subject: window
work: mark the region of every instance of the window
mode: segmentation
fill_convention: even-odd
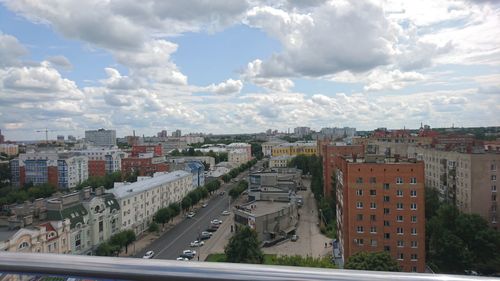
[[[397,177],[396,180],[396,184],[403,184],[403,178],[401,177]]]
[[[384,214],[389,214],[390,212],[389,208],[384,208]]]
[[[374,177],[370,177],[369,182],[372,183],[376,183],[376,178]]]
[[[417,229],[415,228],[411,228],[411,234],[413,235],[417,235]]]
[[[403,195],[403,191],[401,190],[397,190],[396,194],[398,197],[402,197]]]
[[[417,191],[415,190],[411,190],[410,193],[411,198],[412,197],[416,197],[417,195]]]
[[[357,190],[356,191],[356,195],[358,196],[362,196],[363,194],[363,190],[359,189]]]
[[[358,209],[362,209],[363,207],[363,202],[357,202],[356,206]]]
[[[397,234],[399,235],[403,235],[404,233],[404,231],[402,227],[398,227],[397,230]]]
[[[491,197],[492,201],[496,201],[496,194],[493,194]]]
[[[370,204],[370,208],[372,209],[376,209],[376,203],[375,202],[371,202]]]
[[[357,243],[359,246],[363,246],[364,244],[364,239],[357,239]]]
[[[398,240],[397,243],[397,247],[404,247],[404,241],[402,240]]]
[[[364,227],[362,226],[357,226],[357,232],[359,233],[363,233],[364,231]]]
[[[370,221],[376,221],[376,215],[370,215]]]
[[[492,181],[496,181],[496,175],[492,175],[491,178]]]
[[[384,238],[386,239],[390,239],[390,233],[384,233]]]
[[[103,221],[99,221],[98,231],[101,232],[103,232]]]
[[[491,164],[491,171],[496,171],[496,164]]]
[[[403,203],[397,203],[397,208],[398,210],[402,210],[403,208]]]
[[[363,214],[357,214],[356,218],[357,216],[357,221],[362,221],[363,219]]]
[[[411,203],[410,205],[410,209],[413,210],[417,210],[417,204],[415,203]]]
[[[398,260],[403,260],[404,258],[404,254],[402,253],[398,253]]]
[[[413,248],[417,248],[418,246],[418,242],[416,241],[411,241],[411,247]]]
[[[417,221],[417,216],[413,215],[412,217],[411,215],[411,222],[416,223]]]
[[[410,180],[410,184],[416,184],[417,182],[417,181],[416,177],[411,177]]]
[[[390,197],[388,196],[384,196],[383,199],[384,202],[390,202]]]
[[[383,186],[384,190],[389,190],[389,183],[384,183]]]
[[[390,246],[384,246],[384,251],[385,251],[389,252],[390,250]]]
[[[384,221],[384,226],[390,226],[390,222],[385,220]]]
[[[398,215],[396,218],[396,221],[399,222],[403,222],[403,216],[402,215]]]
[[[417,267],[416,266],[412,266],[412,272],[417,272]]]
[[[370,233],[377,233],[377,231],[376,226],[371,226],[370,229]]]
[[[375,196],[376,194],[376,190],[370,190],[370,196]]]
[[[411,259],[412,261],[416,261],[418,258],[417,259],[417,254],[411,254]]]
[[[491,191],[494,192],[498,191],[497,190],[497,189],[496,185],[492,185],[491,187]]]
[[[25,241],[21,243],[18,248],[21,249],[23,249],[29,247],[29,243]]]
[[[370,244],[371,246],[376,247],[377,245],[377,240],[373,239],[371,239]]]
[[[363,178],[362,177],[358,177],[356,180],[356,183],[363,183]]]

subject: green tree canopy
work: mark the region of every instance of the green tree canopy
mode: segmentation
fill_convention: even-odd
[[[173,213],[171,209],[169,208],[162,208],[158,210],[154,216],[154,221],[163,225],[169,221],[173,215]]]
[[[248,227],[242,227],[236,232],[234,236],[230,238],[229,242],[225,248],[225,252],[228,262],[239,263],[246,263],[261,264],[263,261],[263,254],[260,248],[260,244],[257,237],[257,233],[252,229]]]
[[[360,252],[353,255],[349,258],[345,264],[344,268],[347,269],[363,270],[384,271],[400,271],[397,261],[392,258],[388,252],[376,252],[370,253],[364,252]]]

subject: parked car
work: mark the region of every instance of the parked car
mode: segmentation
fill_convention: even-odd
[[[212,236],[211,234],[213,233],[209,233],[207,234],[201,234],[199,237],[200,240],[207,240],[211,238]]]
[[[291,240],[292,241],[294,242],[298,240],[298,235],[292,235]]]
[[[213,219],[211,222],[211,224],[218,225],[222,224],[222,221],[218,219]]]
[[[214,235],[210,232],[204,231],[200,234],[203,235],[207,235],[211,236]]]
[[[222,213],[222,215],[226,216],[230,215],[230,212],[228,210],[224,210]]]
[[[192,256],[196,255],[197,252],[195,250],[188,249],[186,250],[185,251],[184,249],[183,254],[185,254],[194,255]]]
[[[191,248],[192,247],[200,247],[204,245],[204,242],[202,241],[196,240],[190,243]]]
[[[194,258],[194,255],[190,254],[182,254],[178,257],[180,258],[184,258],[190,260]]]
[[[205,208],[208,206],[208,202],[207,204],[206,202],[202,204],[202,207]]]
[[[225,193],[225,191],[222,191],[218,194],[221,196],[223,196]]]
[[[214,232],[218,230],[218,227],[214,225],[212,225],[205,230],[208,232]]]
[[[190,212],[187,214],[187,218],[192,218],[196,215],[195,214],[194,212]]]
[[[176,258],[176,260],[181,261],[189,261],[189,259],[184,257],[178,256],[180,257]]]
[[[153,252],[155,251],[147,251],[143,257],[145,259],[152,259],[155,253]]]

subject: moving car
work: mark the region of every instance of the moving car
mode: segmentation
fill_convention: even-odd
[[[204,242],[202,241],[196,240],[190,243],[191,248],[192,247],[200,247],[204,245]]]
[[[187,216],[189,218],[193,218],[195,215],[195,213],[193,212],[189,212]]]
[[[147,251],[143,257],[145,259],[152,259],[155,253],[153,252],[155,251]]]
[[[222,213],[222,215],[226,216],[231,214],[230,213],[228,210],[224,210]]]

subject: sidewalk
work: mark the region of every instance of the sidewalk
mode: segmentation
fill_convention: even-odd
[[[230,226],[232,225],[234,220],[232,211],[230,215],[225,217],[222,224],[216,232],[214,232],[213,236],[209,239],[205,241],[205,245],[202,247],[200,247],[198,253],[201,261],[205,261],[209,254],[218,253],[224,253],[224,248],[233,234],[230,230]]]

